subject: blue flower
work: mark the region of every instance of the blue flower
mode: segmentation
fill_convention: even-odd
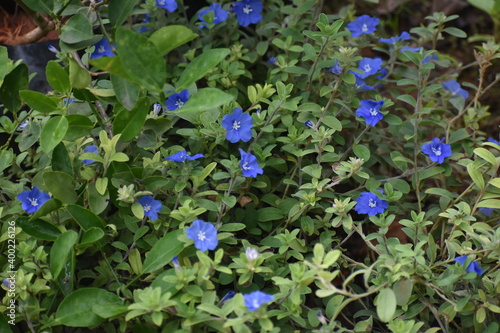
[[[490,137],[486,140],[489,142],[494,143],[498,145],[500,145],[500,141],[498,141]]]
[[[60,51],[51,44],[48,44],[48,50],[53,53],[58,54],[59,52]]]
[[[273,64],[277,63],[277,58],[275,57],[270,57],[267,61],[268,63],[272,63]]]
[[[197,159],[204,157],[204,155],[202,154],[197,154],[193,156],[190,156],[185,149],[184,151],[180,151],[172,155],[166,157],[165,159],[170,161],[177,162],[183,162],[187,160],[189,161]]]
[[[162,204],[159,200],[154,200],[153,196],[147,195],[146,196],[142,196],[137,202],[142,205],[144,211],[144,215],[148,217],[150,221],[156,221],[158,218],[158,213],[161,209],[162,208]]]
[[[178,6],[176,0],[156,0],[156,6],[160,8],[166,9],[167,11],[172,12],[176,10]]]
[[[234,297],[235,293],[234,291],[228,291],[223,297],[220,301],[219,304],[223,304],[228,301]]]
[[[376,89],[374,87],[367,84],[366,83],[363,79],[357,76],[356,77],[357,73],[352,72],[355,76],[356,81],[355,85],[357,89],[361,91],[366,90],[372,90]]]
[[[333,66],[329,67],[330,71],[334,74],[339,75],[342,73],[343,68],[344,67],[340,66],[338,59],[334,59],[336,63]]]
[[[158,115],[163,108],[161,104],[159,103],[154,103],[153,108],[153,113],[156,115]]]
[[[427,56],[421,61],[424,63],[429,63],[429,62],[434,60],[438,60],[438,56],[437,54],[433,54],[429,56]],[[467,95],[468,97],[468,92]]]
[[[457,95],[461,96],[465,99],[467,99],[469,94],[466,90],[462,89],[460,84],[456,81],[455,80],[451,80],[449,81],[443,82],[442,84],[445,89],[451,91],[452,95],[453,96]]]
[[[377,30],[376,27],[380,22],[378,18],[367,16],[369,15],[362,15],[354,21],[347,24],[347,28],[351,33],[352,37],[358,37],[363,34],[368,34],[372,33]]]
[[[408,51],[413,52],[420,52],[421,49],[422,51],[422,48],[420,47],[413,48],[409,46],[407,46],[402,48],[401,47],[400,52]]]
[[[261,12],[262,10],[262,4],[260,0],[242,0],[233,4],[233,10],[236,16],[238,22],[241,26],[245,27],[251,24],[255,24],[259,22],[262,18]]]
[[[491,217],[493,214],[494,210],[495,209],[491,208],[480,207],[479,210],[480,212],[489,217]]]
[[[102,38],[98,43],[94,44],[95,49],[93,53],[90,56],[91,59],[97,59],[105,56],[107,57],[111,57],[115,56],[115,55],[112,50],[111,46],[109,42],[106,38]]]
[[[312,128],[314,128],[315,125],[313,121],[309,120],[308,120],[303,124],[306,126]]]
[[[380,37],[379,42],[383,43],[392,44],[392,45],[399,41],[408,40],[411,38],[410,34],[407,32],[402,32],[400,36],[397,36],[389,38],[381,38]]]
[[[226,130],[226,139],[232,143],[235,143],[241,140],[244,142],[248,142],[252,137],[252,130],[253,121],[251,116],[245,113],[243,113],[241,108],[236,108],[232,114],[223,116],[222,125]]]
[[[260,291],[255,291],[248,294],[244,294],[243,296],[245,305],[247,307],[250,312],[252,312],[259,309],[262,305],[270,302],[274,300],[274,296]]]
[[[380,111],[381,108],[385,101],[379,101],[377,102],[369,100],[361,100],[360,106],[356,111],[356,115],[359,117],[363,117],[368,125],[375,126],[384,116]]]
[[[213,250],[217,247],[218,243],[217,234],[217,230],[213,224],[205,222],[201,220],[196,220],[191,224],[193,225],[186,230],[187,237],[194,240],[194,244],[197,249],[201,251]]]
[[[388,207],[388,202],[379,198],[374,193],[368,192],[362,192],[360,196],[356,201],[356,205],[354,209],[357,213],[362,214],[368,214],[368,216],[373,216],[384,212]],[[379,190],[381,193],[383,191]]]
[[[151,19],[149,14],[144,14],[144,17],[141,23],[141,27],[140,28],[136,30],[136,32],[141,33],[149,30],[149,28],[145,25],[150,22]]]
[[[20,124],[18,128],[21,130],[24,130],[29,123],[29,122],[30,121],[26,120],[24,121]]]
[[[179,270],[181,267],[179,261],[178,256],[174,256],[172,259],[172,263],[174,266],[175,270]]]
[[[253,154],[244,152],[241,148],[239,150],[241,155],[240,166],[244,177],[252,177],[256,178],[258,174],[263,174],[263,169],[259,168],[257,159]]]
[[[91,145],[84,148],[84,153],[91,153],[99,155],[99,151],[97,146],[95,145]],[[85,159],[83,159],[82,162],[83,164],[87,165],[91,164],[95,162],[95,160]]]
[[[44,203],[50,199],[49,193],[41,192],[36,185],[32,190],[26,190],[20,193],[17,197],[18,200],[22,202],[22,209],[29,213],[33,213],[37,211]]]
[[[470,263],[466,269],[467,272],[474,272],[478,275],[482,275],[483,274],[483,270],[482,270],[477,262],[474,261]],[[454,260],[454,261],[459,263],[460,265],[464,265],[467,259],[467,255],[461,255],[463,256],[456,257]]]
[[[173,111],[182,108],[189,98],[189,92],[186,88],[179,93],[175,93],[168,97],[166,101],[166,106],[168,110]]]
[[[437,162],[440,164],[444,162],[444,158],[448,157],[452,155],[451,145],[443,143],[444,139],[435,138],[430,141],[422,146],[422,152],[427,155],[428,155],[432,162]]]
[[[380,58],[363,58],[359,63],[358,69],[365,73],[362,74],[358,73],[353,73],[357,76],[363,79],[371,75],[375,74],[381,69],[382,63],[382,59]]]
[[[205,15],[209,14],[210,11],[214,12],[213,13],[213,22],[212,22],[214,25],[221,22],[225,21],[228,17],[228,13],[226,10],[222,9],[221,5],[217,3],[215,3],[210,5],[208,9],[204,9],[199,12],[198,17],[201,22],[205,24],[200,24],[200,28],[205,28],[208,23],[204,18]]]
[[[379,73],[380,73],[377,77],[377,79],[381,80],[385,79],[388,73],[388,70],[386,68],[382,68]]]

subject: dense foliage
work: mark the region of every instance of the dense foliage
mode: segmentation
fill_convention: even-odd
[[[409,31],[393,31],[395,24],[361,12],[372,0],[342,7],[332,14],[323,14],[323,0],[252,0],[208,2],[191,18],[180,0],[21,0],[27,10],[53,21],[61,39],[52,48],[58,59],[47,64],[46,75],[52,90],[47,95],[28,89],[29,76],[26,64],[9,60],[6,49],[0,46],[0,99],[3,105],[0,130],[7,139],[0,148],[0,201],[3,295],[0,320],[1,332],[78,332],[81,327],[96,332],[437,332],[498,332],[500,317],[500,231],[496,207],[500,209],[500,143],[480,129],[491,114],[480,98],[500,80],[490,78],[488,69],[498,56],[499,45],[490,40],[475,46],[475,61],[464,65],[440,47],[442,41],[467,38],[465,32],[453,26],[456,17],[437,13]],[[464,69],[474,70],[475,82],[463,82],[460,75]]]

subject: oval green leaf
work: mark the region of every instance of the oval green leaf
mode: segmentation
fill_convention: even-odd
[[[156,270],[161,268],[172,260],[172,258],[180,253],[184,247],[184,243],[178,240],[178,236],[184,232],[184,230],[176,230],[171,232],[170,232],[154,244],[153,248],[151,250],[148,254],[144,262],[142,269],[143,274],[152,272]]]
[[[63,139],[68,129],[68,121],[66,117],[62,116],[57,116],[49,119],[42,129],[40,142],[42,148],[44,152],[48,153],[54,149]]]

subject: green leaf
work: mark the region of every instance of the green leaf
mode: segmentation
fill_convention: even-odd
[[[28,84],[29,80],[28,75],[28,67],[24,64],[20,64],[9,73],[5,76],[4,81],[0,89],[0,99],[4,105],[9,110],[14,113],[20,109],[22,105],[20,96],[19,91],[23,90],[28,89]]]
[[[485,200],[481,200],[483,201],[479,202],[478,207],[487,208],[500,209],[500,200],[496,199],[487,199]]]
[[[474,162],[467,165],[467,170],[474,183],[478,186],[481,190],[484,189],[485,185],[484,179],[480,171],[476,162]]]
[[[34,214],[30,219],[30,221],[36,220],[40,217],[44,216],[60,208],[62,205],[61,201],[60,201],[56,199],[50,199],[41,206]]]
[[[498,188],[500,188],[500,178],[493,178],[495,179],[491,179],[488,184]]]
[[[91,78],[90,74],[87,70],[83,68],[73,59],[69,59],[69,79],[72,87],[77,89],[81,89],[85,88],[89,86],[91,82]]]
[[[105,225],[103,221],[94,213],[80,206],[76,205],[69,205],[65,207],[68,212],[82,228],[82,229],[87,230],[93,227],[104,229]]]
[[[117,316],[128,311],[128,305],[112,304],[107,303],[107,304],[100,305],[96,305],[92,307],[92,311],[97,314],[101,317],[105,318],[109,318]]]
[[[45,113],[49,113],[54,111],[58,109],[57,103],[51,98],[41,93],[35,91],[25,90],[21,90],[19,93],[22,100],[29,106],[33,109],[40,112]]]
[[[68,257],[77,241],[78,235],[75,231],[69,230],[59,235],[53,244],[50,251],[50,263],[51,271],[54,277],[58,277],[63,269]]]
[[[23,0],[22,2],[31,9],[35,11],[36,12],[43,14],[51,14],[54,8],[54,0]]]
[[[8,149],[7,151],[6,149],[1,151],[0,152],[0,172],[1,172],[8,167],[12,165],[12,161],[14,160],[14,153],[12,149]]]
[[[57,171],[65,172],[71,176],[73,175],[73,171],[71,161],[65,145],[61,141],[55,148],[52,154],[52,170]]]
[[[170,112],[192,123],[198,123],[200,113],[204,112],[208,109],[215,108],[225,104],[234,99],[234,96],[215,88],[205,88],[198,90],[195,94],[190,97],[183,107],[172,112]]]
[[[104,209],[108,206],[109,198],[109,193],[106,188],[104,193],[101,195],[96,188],[96,186],[97,182],[92,182],[88,184],[88,191],[87,191],[89,206],[92,212],[96,214],[99,214],[104,211]]]
[[[47,171],[43,173],[43,177],[45,185],[49,190],[53,197],[59,200],[63,203],[73,204],[78,200],[78,196],[75,190],[75,182],[72,176],[67,173],[60,171]]]
[[[98,325],[102,323],[104,319],[93,311],[93,307],[104,306],[108,305],[111,307],[117,305],[121,305],[121,301],[118,296],[103,289],[95,288],[80,288],[64,298],[57,309],[56,316],[56,322],[61,325],[72,327],[88,327]]]
[[[61,232],[57,227],[43,220],[39,219],[31,220],[26,217],[21,217],[17,219],[16,224],[18,226],[27,234],[36,238],[48,241],[55,241]]]
[[[137,2],[137,0],[108,0],[108,16],[111,23],[115,29],[120,26],[121,26],[124,21],[128,18]]]
[[[468,138],[470,138],[470,134],[468,133],[466,129],[462,128],[455,131],[450,135],[450,138],[448,143],[451,144],[462,140]]]
[[[447,190],[446,189],[438,188],[430,188],[426,190],[425,193],[430,194],[431,194],[442,196],[451,199],[453,199],[453,194]]]
[[[336,118],[332,116],[325,116],[322,121],[324,124],[333,129],[337,131],[341,131],[342,129],[342,125],[340,121]]]
[[[58,64],[58,62],[52,60],[47,63],[46,70],[46,74],[47,80],[54,90],[61,93],[65,93],[69,91],[70,87],[69,75],[65,69]]]
[[[71,44],[78,43],[90,39],[94,36],[92,30],[92,25],[88,19],[83,13],[79,12],[74,15],[62,26],[61,31],[59,35],[60,40],[66,43]]]
[[[151,250],[148,254],[144,262],[142,270],[143,274],[152,272],[161,268],[172,260],[172,258],[180,253],[184,247],[184,243],[183,243],[177,239],[179,235],[183,234],[184,230],[178,229],[170,232],[155,243]]]
[[[36,122],[31,120],[22,132],[19,138],[19,149],[21,152],[26,150],[29,148],[39,140],[41,129],[40,125]]]
[[[124,65],[121,60],[120,56],[116,56],[112,57],[103,57],[96,59],[91,59],[89,63],[113,75],[115,75],[128,80],[133,81],[131,76],[126,72]]]
[[[121,134],[119,141],[129,141],[133,139],[140,131],[145,122],[149,109],[150,102],[148,97],[144,97],[138,101],[135,107],[130,111],[124,109],[118,113],[113,123],[113,134]]]
[[[380,290],[378,295],[375,301],[377,314],[379,318],[382,322],[389,322],[393,317],[395,313],[396,309],[396,297],[392,289],[388,288],[383,288],[385,289]]]
[[[67,116],[68,124],[68,130],[65,135],[63,139],[67,141],[73,141],[84,136],[89,134],[94,127],[94,123],[88,117],[81,115],[76,114],[72,114]]]
[[[413,283],[411,279],[402,279],[404,280],[399,280],[393,284],[393,289],[396,299],[396,304],[400,306],[404,306],[407,305],[410,298],[412,294],[413,288]]]
[[[474,148],[474,153],[486,161],[490,163],[495,166],[496,164],[497,166],[498,162],[495,156],[488,150],[484,148],[476,148],[475,150]]]
[[[137,102],[140,94],[140,88],[136,85],[127,80],[116,75],[111,75],[111,80],[116,97],[121,104],[128,110],[132,110]]]
[[[449,34],[459,38],[466,38],[467,36],[467,35],[463,30],[453,27],[448,27],[443,30],[443,31]]]
[[[178,91],[181,90],[186,89],[192,84],[204,76],[209,72],[216,66],[230,53],[230,49],[213,49],[204,52],[187,65],[180,77],[176,85]]]
[[[256,217],[258,222],[265,222],[278,220],[282,219],[285,215],[285,213],[279,209],[274,207],[265,207],[267,208],[262,208],[257,211],[257,215]]]
[[[416,108],[416,101],[414,97],[410,95],[401,95],[397,97],[397,99],[409,104],[414,108]]]
[[[4,46],[0,46],[0,86],[2,86],[5,76],[14,68],[12,60],[9,59],[8,52],[7,48]]]
[[[143,207],[140,203],[136,202],[132,204],[131,209],[134,216],[141,220],[144,218],[144,211]]]
[[[148,90],[159,93],[162,89],[167,78],[166,71],[166,65],[165,60],[157,48],[154,43],[150,42],[147,38],[139,33],[120,28],[116,33],[117,50],[126,73],[140,86]]]
[[[66,117],[62,116],[58,116],[52,118],[47,121],[42,130],[41,135],[40,143],[43,150],[47,153],[51,151],[61,142],[65,135],[68,129],[68,121]]]
[[[184,26],[178,25],[171,25],[169,26],[163,27],[157,30],[149,37],[149,41],[153,42],[156,46],[162,56],[166,55],[170,51],[192,40],[198,36],[198,35],[194,33],[188,28]]]
[[[353,147],[353,151],[358,158],[362,158],[366,163],[370,158],[370,151],[366,146],[362,145],[356,145]]]
[[[76,248],[83,248],[98,241],[105,236],[104,231],[100,228],[93,227],[91,228],[90,228],[86,231],[78,245],[76,245]]]

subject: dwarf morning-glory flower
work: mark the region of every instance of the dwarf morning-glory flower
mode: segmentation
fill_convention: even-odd
[[[362,71],[364,73],[353,73],[357,76],[363,79],[371,75],[375,74],[381,69],[382,65],[382,59],[380,58],[364,58],[359,62],[358,69]]]
[[[361,100],[360,106],[356,111],[356,115],[359,117],[363,117],[368,125],[375,126],[384,116],[380,111],[381,108],[385,101],[380,101],[376,102],[371,100]]]
[[[257,159],[253,154],[244,152],[241,148],[239,150],[241,155],[240,166],[244,177],[252,177],[256,178],[258,174],[263,174],[263,169],[259,168]]]
[[[58,54],[59,52],[60,51],[51,44],[48,44],[48,50],[53,53]]]
[[[402,32],[400,36],[397,36],[389,38],[380,38],[378,42],[390,44],[394,44],[399,41],[408,40],[411,38],[410,34],[407,32]]]
[[[408,51],[413,52],[420,52],[421,49],[422,51],[422,48],[420,47],[415,47],[415,48],[408,46],[402,48],[401,47],[400,52]]]
[[[163,108],[161,104],[159,103],[154,103],[153,108],[153,113],[156,115],[158,115]]]
[[[172,263],[174,266],[175,270],[179,270],[181,267],[179,261],[178,256],[174,256],[172,259]]]
[[[178,6],[176,0],[156,0],[156,6],[160,8],[166,9],[167,11],[172,12],[176,10]]]
[[[236,108],[232,114],[223,116],[222,125],[226,130],[226,139],[232,143],[236,143],[240,140],[244,142],[248,142],[252,137],[252,130],[253,121],[251,116],[245,113],[243,113],[241,108]]]
[[[37,186],[34,186],[32,190],[26,190],[20,193],[17,197],[18,200],[22,202],[22,209],[29,213],[33,213],[37,211],[44,203],[50,199],[49,194],[44,192],[40,191]]]
[[[467,266],[466,271],[466,272],[471,273],[469,272],[474,272],[478,275],[482,275],[483,274],[483,270],[482,270],[477,262],[473,261]],[[453,260],[463,266],[465,263],[467,259],[467,255],[464,255],[457,257]]]
[[[354,21],[347,24],[347,28],[351,33],[352,37],[358,37],[363,34],[368,34],[372,33],[377,30],[376,26],[380,23],[380,19],[366,15],[362,15]]]
[[[430,141],[422,146],[422,152],[427,155],[428,155],[432,162],[438,162],[439,164],[443,163],[445,158],[452,155],[451,145],[443,143],[444,139],[435,138]]]
[[[233,11],[235,14],[239,25],[245,27],[251,24],[255,24],[259,22],[262,18],[261,12],[262,10],[262,2],[259,0],[244,0],[233,3]]]
[[[149,28],[145,25],[150,22],[151,19],[149,14],[144,14],[144,17],[141,23],[142,26],[138,29],[137,28],[136,32],[141,33],[149,30]]]
[[[158,218],[158,213],[161,209],[162,208],[162,204],[159,200],[154,200],[153,196],[147,195],[146,196],[142,196],[137,202],[143,207],[144,215],[148,217],[150,221],[156,221]]]
[[[339,75],[342,73],[343,68],[344,67],[340,66],[338,59],[334,59],[336,63],[333,66],[329,67],[330,71],[334,74]]]
[[[361,91],[366,90],[372,90],[376,89],[374,87],[367,84],[366,83],[363,79],[357,76],[356,77],[357,73],[352,72],[355,76],[356,81],[355,85],[357,89]]]
[[[275,57],[271,57],[266,61],[269,63],[275,64],[277,62],[277,58]]]
[[[274,296],[260,291],[255,291],[248,294],[244,294],[243,296],[245,305],[247,307],[250,312],[252,312],[259,309],[262,305],[270,302],[274,300]]]
[[[91,145],[84,148],[84,153],[91,153],[99,155],[98,147],[95,145]],[[95,162],[95,160],[85,159],[83,159],[82,162],[83,164],[87,165],[91,164]]]
[[[90,56],[91,59],[97,59],[103,57],[111,57],[115,56],[115,55],[112,50],[111,46],[109,42],[106,38],[102,38],[98,43],[94,44],[95,49],[93,53]]]
[[[223,304],[228,301],[234,297],[235,293],[234,291],[228,291],[223,297],[220,301],[219,304]]]
[[[177,162],[183,162],[187,160],[189,161],[197,159],[204,157],[204,155],[202,154],[197,154],[193,156],[190,156],[185,149],[184,151],[180,151],[172,155],[166,157],[165,159],[170,161]]]
[[[252,262],[256,260],[259,256],[259,252],[255,249],[251,247],[247,247],[245,253],[246,257],[249,262]]]
[[[486,140],[489,142],[494,143],[498,145],[500,145],[500,141],[494,139],[490,137]]]
[[[491,217],[493,214],[494,210],[495,209],[491,208],[480,207],[479,210],[480,212],[489,217]]]
[[[179,93],[175,93],[168,97],[166,101],[166,106],[168,110],[173,111],[182,108],[189,98],[189,92],[186,88]]]
[[[24,121],[20,124],[18,128],[21,130],[24,130],[29,123],[29,122],[30,121],[26,120]]]
[[[315,125],[313,121],[309,120],[308,120],[303,124],[307,127],[314,128]]]
[[[469,94],[466,90],[461,88],[461,86],[458,82],[454,80],[449,80],[451,81],[446,81],[442,83],[443,87],[447,90],[451,91],[451,92],[453,96],[457,95],[461,96],[465,99],[467,99],[469,95]]]
[[[217,3],[215,3],[210,5],[208,9],[204,9],[199,12],[198,17],[201,22],[205,24],[200,24],[200,28],[205,28],[208,23],[203,17],[209,13],[211,10],[213,13],[213,22],[211,23],[216,24],[225,21],[228,17],[228,13],[226,10],[222,9],[221,5]]]
[[[373,216],[384,212],[388,207],[388,202],[379,198],[374,193],[368,192],[362,192],[360,196],[356,201],[356,205],[354,209],[357,213],[362,214],[368,214],[368,216]],[[379,190],[381,193],[383,191]]]
[[[216,248],[218,244],[217,233],[217,229],[212,223],[208,223],[201,220],[195,220],[190,227],[186,229],[186,233],[188,238],[194,240],[194,244],[197,249],[201,251],[212,250]]]

